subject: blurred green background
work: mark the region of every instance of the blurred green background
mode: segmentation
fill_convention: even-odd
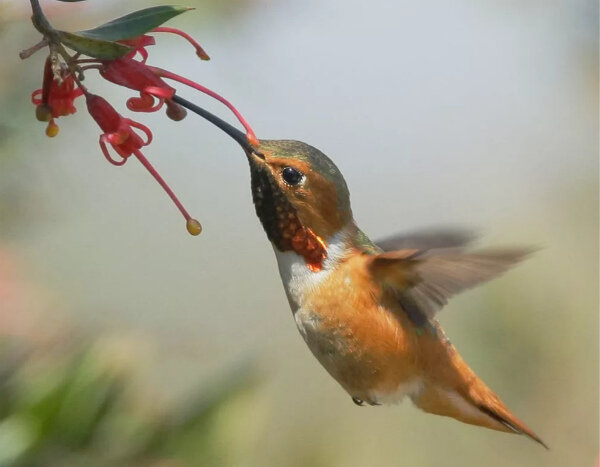
[[[84,111],[59,121],[60,135],[48,140],[29,103],[30,93],[41,84],[42,53],[22,63],[16,53],[39,39],[28,22],[28,1],[0,1],[0,311],[0,465],[313,466],[593,466],[598,447],[598,4],[590,0],[502,2],[384,1],[187,1],[198,9],[168,23],[192,33],[213,57],[209,63],[200,62],[182,40],[163,36],[151,51],[151,62],[192,78],[230,98],[247,118],[260,138],[290,138],[308,141],[332,157],[348,179],[356,221],[373,239],[398,231],[438,225],[462,226],[482,232],[481,245],[530,245],[542,247],[534,257],[499,280],[454,299],[439,319],[467,363],[552,447],[548,452],[526,439],[464,425],[453,420],[421,414],[407,402],[394,407],[358,408],[313,358],[295,329],[270,247],[254,214],[245,159],[235,143],[194,115],[177,124],[159,115],[135,115],[154,130],[155,140],[146,153],[205,229],[200,237],[190,238],[178,213],[152,179],[134,160],[118,169],[106,163],[97,145],[98,129]],[[55,26],[81,30],[157,1],[42,3]],[[127,93],[90,76],[88,85],[123,109]],[[182,94],[233,122],[229,114],[209,99],[185,90]]]

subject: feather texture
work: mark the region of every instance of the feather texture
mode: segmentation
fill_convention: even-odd
[[[372,257],[370,264],[371,271],[375,278],[395,291],[401,304],[410,315],[420,311],[425,318],[433,318],[447,303],[452,296],[498,276],[523,259],[529,254],[531,250],[519,249],[494,250],[470,253],[430,254],[417,250],[402,250],[383,253]]]

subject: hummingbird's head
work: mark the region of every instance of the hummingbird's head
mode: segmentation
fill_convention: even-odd
[[[341,173],[334,163],[324,154],[315,148],[305,143],[289,140],[264,140],[251,152],[246,152],[250,164],[253,199],[257,213],[269,238],[280,251],[294,249],[294,236],[302,237],[303,232],[316,237],[316,241],[322,244],[346,226],[352,219],[348,188]]]
[[[289,140],[260,140],[252,139],[216,116],[176,95],[172,100],[207,119],[229,135],[242,146],[250,165],[252,194],[257,214],[269,239],[280,252],[293,251],[302,256],[311,269],[318,271],[327,255],[327,241],[353,222],[348,189],[341,172],[327,156],[315,148],[305,143]]]

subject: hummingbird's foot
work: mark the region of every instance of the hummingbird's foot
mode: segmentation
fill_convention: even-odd
[[[380,403],[373,401],[369,400],[365,401],[356,397],[352,397],[352,401],[357,405],[360,406],[364,406],[365,403],[369,404],[371,406],[377,406],[381,405]]]

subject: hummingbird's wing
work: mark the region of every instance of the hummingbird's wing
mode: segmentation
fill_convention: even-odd
[[[441,249],[462,249],[474,240],[477,236],[471,231],[456,229],[441,229],[433,228],[431,229],[395,234],[373,242],[384,251],[415,249],[420,250]]]
[[[369,268],[376,280],[393,289],[403,309],[417,326],[423,325],[446,305],[448,299],[456,294],[496,277],[527,256],[532,250],[519,249],[503,250],[466,253],[433,254],[432,251],[412,250],[404,250],[381,253],[370,258]]]

